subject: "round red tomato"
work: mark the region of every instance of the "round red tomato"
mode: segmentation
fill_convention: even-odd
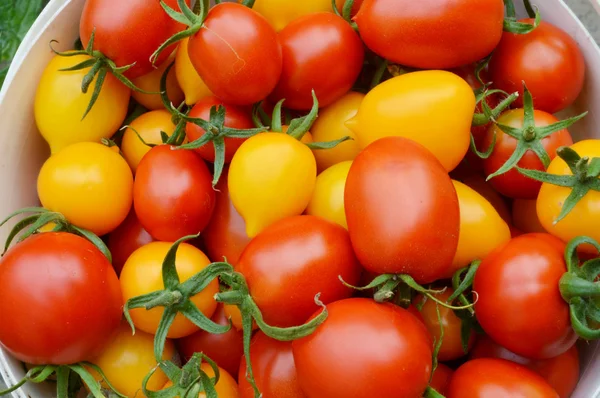
[[[126,261],[133,252],[139,248],[153,241],[152,237],[143,227],[137,218],[135,211],[131,210],[128,216],[119,227],[109,234],[107,244],[112,256],[112,260],[113,266],[118,275],[119,275]]]
[[[499,45],[496,49],[489,65],[490,74],[495,87],[510,93],[518,91],[521,95],[514,105],[522,107],[523,89],[523,80],[531,92],[537,109],[551,113],[555,113],[568,107],[575,101],[582,89],[585,76],[585,65],[583,56],[575,40],[565,32],[550,23],[543,21],[538,27],[528,34],[514,34],[505,32]],[[521,22],[533,23],[533,19],[528,19]]]
[[[237,270],[245,276],[253,299],[261,310],[265,320],[268,324],[281,327],[296,326],[304,323],[316,310],[315,295],[320,294],[320,300],[326,304],[352,296],[353,291],[341,283],[339,276],[348,283],[354,285],[360,280],[361,268],[354,254],[348,233],[345,229],[337,224],[315,216],[297,216],[284,219],[272,225],[256,236],[248,245],[240,257]]]
[[[567,270],[563,256],[564,244],[549,234],[526,234],[513,239],[487,256],[482,262],[476,274],[473,287],[478,294],[478,299],[475,304],[476,315],[479,322],[488,335],[498,343],[517,354],[530,358],[539,359],[555,357],[565,352],[573,346],[577,337],[571,326],[569,306],[562,298],[559,289],[559,280]]]
[[[364,51],[362,43],[358,35],[344,19],[332,13],[315,13],[298,18],[284,28],[279,34],[283,52],[283,71],[278,84],[270,98],[276,101],[284,99],[286,108],[298,110],[310,110],[313,104],[312,89],[316,94],[320,106],[325,107],[349,92],[358,77],[363,66],[364,56]]]
[[[400,307],[387,303],[380,304],[370,299],[354,298],[336,302],[328,306],[329,315],[325,322],[311,335],[293,342],[293,352],[300,385],[308,398],[360,398],[369,397],[388,398],[403,397],[414,398],[421,397],[428,385],[432,369],[432,341],[424,325],[414,316]]]
[[[119,281],[108,259],[90,242],[78,236],[61,232],[48,232],[34,235],[11,248],[0,260],[0,341],[3,347],[18,360],[37,365],[45,364],[64,365],[90,360],[99,355],[118,329],[122,315],[122,299]]]
[[[445,0],[365,0],[355,18],[363,40],[369,49],[388,60],[402,65],[426,69],[443,69],[457,67],[475,62],[489,55],[497,45],[502,37],[504,14],[504,5],[502,0],[456,0],[449,2]]]
[[[282,57],[281,46],[276,32],[266,19],[248,7],[234,3],[221,3],[211,8],[201,28],[188,42],[188,51],[191,62],[202,79],[213,94],[228,104],[241,105],[251,105],[267,97],[278,82],[282,69]]]
[[[441,163],[424,147],[408,139],[400,137],[388,137],[374,142],[359,154],[353,163],[347,179],[345,193],[345,208],[349,232],[355,252],[361,264],[370,271],[380,273],[408,274],[420,283],[432,282],[446,275],[451,266],[458,244],[458,236],[460,220],[458,198],[450,178]]]
[[[134,184],[134,206],[137,217],[144,228],[157,240],[173,242],[184,236],[200,233],[207,225],[211,217],[215,203],[215,193],[212,187],[212,176],[205,163],[195,152],[187,150],[180,150],[167,145],[161,145],[153,148],[145,155],[138,167]]]

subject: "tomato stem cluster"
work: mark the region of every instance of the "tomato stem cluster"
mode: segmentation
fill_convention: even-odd
[[[529,33],[538,27],[541,21],[541,16],[538,8],[532,6],[529,0],[524,0],[525,7],[530,18],[534,18],[535,20],[533,25],[528,23],[519,22],[516,17],[516,13],[513,0],[504,0],[507,16],[504,21],[504,31],[506,31],[515,34],[525,34]]]

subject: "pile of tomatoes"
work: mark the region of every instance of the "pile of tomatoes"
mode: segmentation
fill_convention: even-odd
[[[530,18],[517,20],[512,0],[250,0],[212,4],[205,0],[87,0],[80,20],[80,42],[63,52],[64,43],[50,43],[54,53],[38,84],[34,118],[52,153],[40,171],[37,188],[41,207],[20,209],[3,222],[12,226],[0,264],[0,344],[27,367],[26,377],[3,395],[28,382],[55,380],[58,398],[73,397],[83,388],[95,397],[260,397],[267,398],[570,397],[579,379],[578,340],[600,339],[600,286],[595,282],[600,272],[600,139],[575,142],[567,129],[586,114],[563,120],[553,115],[571,106],[582,90],[586,70],[577,42],[523,1]]]

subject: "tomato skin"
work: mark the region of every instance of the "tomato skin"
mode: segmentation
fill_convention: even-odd
[[[263,333],[259,331],[253,338],[251,343],[250,352],[251,361],[256,383],[258,388],[261,392],[263,398],[306,398],[299,385],[292,349],[292,343],[279,341],[270,338]],[[247,380],[246,375],[247,370],[245,356],[240,363],[238,378],[241,398],[254,398],[254,390]]]
[[[318,176],[312,198],[306,210],[306,214],[310,215],[319,216],[336,223],[347,229],[348,228],[345,214],[344,201],[345,183],[352,164],[351,160],[337,164],[324,171]]]
[[[545,380],[537,374],[520,365],[500,359],[485,359],[470,360],[456,370],[451,380],[446,397],[453,398],[469,397],[474,398],[501,397],[511,397],[515,396],[531,398],[558,398],[559,396]]]
[[[202,28],[188,41],[188,52],[191,62],[206,85],[213,94],[228,104],[239,105],[250,105],[266,98],[276,85],[281,74],[282,66],[282,52],[277,34],[264,17],[247,7],[234,3],[221,3],[211,8]]]
[[[161,145],[153,148],[145,155],[138,167],[134,187],[134,205],[136,214],[141,224],[155,239],[165,241],[174,241],[184,236],[199,233],[205,228],[209,221],[215,205],[215,193],[212,187],[212,176],[205,163],[195,152],[187,150],[179,150],[167,145]]]
[[[189,116],[195,118],[201,118],[205,120],[209,120],[210,114],[210,109],[214,106],[223,106],[226,110],[224,126],[239,129],[249,129],[254,128],[254,124],[248,111],[240,107],[232,105],[227,105],[214,96],[209,96],[199,100],[190,111]],[[225,138],[225,162],[230,163],[235,153],[245,140],[238,138]],[[213,143],[209,143],[195,150],[204,160],[211,162],[215,162],[215,152]],[[186,128],[186,133],[188,141],[192,142],[203,136],[205,132],[202,128],[192,123],[187,123]]]
[[[313,0],[295,1],[291,2],[287,0],[257,0],[252,9],[264,16],[269,21],[276,31],[280,31],[293,21],[305,15],[320,12],[332,12],[332,5],[330,0]]]
[[[180,86],[185,96],[185,103],[190,106],[195,104],[199,99],[212,95],[212,94],[192,64],[189,56],[188,49],[189,38],[184,38],[179,44],[177,50],[175,61],[175,72],[179,86]]]
[[[489,182],[486,182],[484,177],[480,175],[473,175],[459,180],[474,190],[482,196],[490,203],[505,222],[509,225],[513,223],[513,220],[510,207],[506,198],[502,196],[493,188]]]
[[[132,80],[135,86],[143,90],[150,92],[160,92],[160,84],[163,74],[175,58],[173,54],[157,68],[144,75]],[[166,86],[168,97],[171,103],[177,106],[184,100],[184,94],[178,83],[176,76],[175,69],[171,69],[167,77]],[[160,94],[147,94],[134,90],[132,90],[132,97],[141,105],[150,110],[156,110],[165,109]]]
[[[582,89],[585,76],[585,62],[582,54],[575,40],[561,29],[543,20],[538,27],[528,34],[524,35],[513,34],[505,32],[489,64],[489,70],[494,86],[509,93],[518,91],[520,95],[514,106],[522,106],[523,90],[522,80],[526,83],[533,96],[535,108],[553,114],[568,107],[575,101]],[[520,21],[533,24],[532,18]]]
[[[61,232],[48,232],[34,235],[12,247],[0,260],[0,326],[0,343],[11,355],[21,361],[36,365],[46,364],[65,365],[89,360],[98,355],[115,334],[121,320],[123,303],[117,277],[107,258],[88,241],[78,236]],[[36,311],[22,311],[25,307]]]
[[[126,261],[133,252],[139,248],[153,241],[152,237],[143,227],[132,209],[127,217],[119,227],[109,234],[107,244],[112,256],[112,263],[117,275],[119,275]]]
[[[499,43],[502,36],[504,13],[503,1],[499,0],[458,0],[450,3],[444,0],[432,0],[415,2],[411,0],[365,0],[355,18],[364,41],[368,48],[384,58],[398,64],[425,69],[444,69],[457,67],[475,62],[489,55]]]
[[[515,168],[506,173],[493,178],[489,181],[497,191],[506,196],[518,199],[535,199],[539,193],[542,183],[521,175]],[[496,143],[490,157],[483,160],[484,170],[487,176],[498,170],[510,157],[514,152],[517,144],[517,140],[505,133],[494,124],[488,131],[484,141],[483,147],[488,148],[493,141],[494,134],[496,138]],[[563,129],[543,139],[541,143],[551,159],[556,158],[556,150],[562,146],[569,146],[574,143],[568,130]],[[518,128],[523,128],[524,109],[514,109],[503,113],[498,119],[498,123]],[[543,163],[533,151],[527,151],[523,157],[516,165],[521,168],[545,171]],[[547,126],[560,120],[548,113],[535,109],[534,114],[535,125],[539,127]]]
[[[407,397],[414,398],[421,397],[428,384],[432,369],[432,341],[423,324],[414,316],[400,307],[388,303],[380,304],[370,299],[355,298],[339,301],[328,305],[329,317],[312,335],[292,342],[292,347],[300,385],[308,398],[318,398]],[[353,380],[352,384],[346,381]]]
[[[577,339],[570,322],[569,306],[562,298],[558,288],[559,280],[566,271],[566,267],[563,257],[564,245],[551,235],[541,234],[527,234],[515,238],[486,257],[482,262],[476,274],[473,287],[478,294],[478,300],[475,304],[476,315],[479,322],[488,335],[498,343],[517,354],[530,358],[541,359],[554,357],[563,353],[573,346]],[[538,305],[543,302],[543,306]]]
[[[364,56],[364,51],[362,43],[358,35],[344,19],[330,12],[310,14],[296,19],[284,28],[279,34],[282,48],[283,60],[283,70],[278,84],[270,97],[273,103],[285,98],[285,106],[290,109],[299,110],[310,110],[313,104],[312,90],[314,90],[319,101],[320,107],[326,107],[349,92],[358,77],[363,66]],[[326,73],[320,73],[316,71],[326,71]]]
[[[449,384],[453,375],[454,371],[446,365],[439,363],[434,371],[430,385],[433,388],[442,395],[446,395]]]
[[[314,216],[298,216],[285,219],[270,226],[252,240],[241,255],[237,268],[246,278],[252,297],[262,312],[265,320],[270,325],[284,327],[301,325],[316,311],[315,294],[321,293],[320,300],[325,304],[352,296],[353,292],[339,281],[340,276],[348,283],[352,285],[359,281],[361,268],[355,257],[347,231],[339,225]]]
[[[546,231],[542,225],[538,217],[536,208],[537,200],[535,199],[531,200],[517,199],[513,201],[512,210],[514,226],[525,233],[545,233]]]
[[[378,140],[360,153],[354,161],[347,179],[345,191],[345,206],[348,229],[357,258],[367,270],[377,273],[402,273],[411,275],[418,283],[430,283],[446,275],[449,271],[458,245],[460,220],[458,198],[449,176],[439,162],[421,145],[401,137],[389,137]]]

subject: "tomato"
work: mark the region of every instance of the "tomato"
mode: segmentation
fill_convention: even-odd
[[[124,302],[134,297],[164,289],[162,274],[162,262],[173,243],[163,242],[152,242],[136,250],[128,259],[121,272],[120,281]],[[211,261],[198,249],[191,245],[183,243],[179,247],[176,258],[176,268],[181,281],[185,281],[204,269]],[[155,335],[164,307],[157,307],[150,310],[139,308],[130,310],[131,317],[136,328]],[[203,314],[210,318],[216,309],[217,304],[212,297],[218,292],[218,283],[215,279],[203,290],[198,294],[190,298],[191,302],[196,305]],[[177,314],[168,334],[168,338],[179,338],[191,335],[200,329],[181,314]]]
[[[301,325],[316,311],[315,295],[320,293],[320,300],[325,304],[352,296],[352,290],[341,283],[340,278],[353,286],[359,281],[361,268],[355,257],[347,231],[339,225],[314,216],[296,216],[279,221],[266,229],[253,239],[241,255],[237,268],[245,277],[254,300],[262,312],[265,321],[270,325],[284,327]]]
[[[519,91],[521,95],[514,105],[522,107],[523,89],[522,80],[531,92],[537,109],[553,114],[570,106],[578,96],[582,89],[585,76],[585,64],[583,56],[575,40],[568,34],[559,28],[543,20],[539,26],[529,33],[522,35],[505,32],[500,43],[496,49],[489,65],[490,74],[495,87],[510,93]],[[520,21],[533,24],[532,18]]]
[[[218,398],[238,398],[239,394],[237,384],[234,378],[225,370],[219,367],[219,381],[216,383],[215,388]],[[205,372],[207,376],[212,378],[215,377],[215,373],[210,364],[203,362],[200,366],[201,371]],[[164,385],[163,389],[171,387],[173,383],[169,381]],[[206,394],[204,392],[200,392],[197,398],[206,398]]]
[[[131,122],[129,126],[124,133],[121,146],[121,150],[128,163],[135,174],[138,166],[144,155],[150,151],[151,147],[143,143],[158,145],[163,143],[161,135],[161,131],[166,133],[169,137],[172,135],[176,127],[173,123],[171,114],[166,110],[162,109],[144,113]]]
[[[526,233],[545,233],[546,231],[538,218],[536,208],[537,200],[531,200],[517,199],[513,201],[512,208],[513,222],[516,228]]]
[[[517,354],[530,358],[541,359],[554,357],[563,353],[573,346],[577,338],[571,326],[569,307],[561,296],[558,286],[559,280],[566,271],[562,250],[565,246],[557,239],[547,234],[530,234],[517,237],[485,258],[476,273],[473,288],[478,294],[478,300],[475,304],[476,315],[479,322],[488,335],[498,343]]]
[[[213,106],[224,106],[226,110],[224,126],[239,129],[250,129],[255,127],[249,111],[243,108],[232,105],[225,104],[214,96],[209,96],[198,100],[198,101],[190,111],[189,116],[195,118],[199,118],[209,121],[210,111]],[[237,150],[246,139],[225,137],[225,162],[229,163]],[[202,128],[195,124],[191,123],[187,123],[186,128],[186,133],[187,137],[190,142],[197,140],[206,133]],[[205,160],[211,162],[215,162],[215,154],[214,145],[209,143],[195,150]]]
[[[283,56],[283,70],[278,84],[270,97],[275,102],[285,98],[285,107],[296,110],[310,110],[313,103],[312,90],[314,90],[319,101],[321,107],[328,106],[350,91],[362,68],[364,59],[364,51],[362,43],[358,35],[344,19],[332,13],[328,12],[311,14],[298,18],[284,28],[279,34]]]
[[[240,310],[238,306],[230,304],[224,304],[224,312],[227,317],[231,322],[234,328],[240,331],[243,331],[242,315]],[[253,321],[252,328],[253,331],[259,329],[255,321]]]
[[[568,398],[574,390],[577,384],[579,377],[579,355],[576,345],[564,353],[556,357],[542,360],[533,360],[525,358],[513,353],[501,346],[497,344],[487,336],[481,336],[471,352],[471,358],[499,358],[514,362],[525,366],[539,374],[554,388],[561,398]]]
[[[81,142],[67,147],[48,159],[43,165],[38,177],[37,186],[38,194],[43,207],[49,210],[62,213],[68,221],[77,226],[88,230],[100,236],[113,231],[123,222],[130,210],[132,201],[133,177],[130,169],[126,162],[121,156],[102,144]]]
[[[361,6],[362,6],[363,0],[354,0],[354,2],[351,11],[351,17],[354,17],[358,12]],[[343,8],[347,1],[348,0],[336,0],[336,6],[338,10],[338,12],[342,13],[343,12]]]
[[[420,283],[430,283],[448,274],[458,245],[460,220],[458,198],[450,177],[432,154],[419,144],[402,137],[388,137],[376,141],[359,154],[353,163],[347,179],[345,191],[345,208],[349,232],[355,252],[360,262],[367,270],[377,273],[407,273]]]
[[[175,72],[179,86],[180,86],[185,96],[185,103],[190,106],[194,104],[200,99],[212,95],[212,94],[192,64],[188,52],[188,46],[189,38],[184,38],[179,44],[176,55],[175,68]]]
[[[521,175],[516,169],[512,169],[506,173],[493,178],[489,181],[497,191],[506,196],[519,199],[536,199],[542,183]],[[483,148],[489,148],[495,136],[496,142],[491,156],[483,161],[484,170],[487,175],[494,173],[512,156],[517,146],[517,140],[504,132],[495,124],[489,130],[484,141]],[[562,129],[541,140],[542,145],[551,159],[556,158],[556,151],[559,147],[572,145],[573,141],[568,130]],[[523,128],[524,109],[514,109],[506,112],[498,118],[497,123],[517,128]],[[539,157],[532,150],[528,150],[517,165],[522,168],[544,171],[545,167]],[[534,114],[535,126],[541,127],[556,123],[558,119],[551,114],[535,109]]]
[[[270,225],[279,220],[292,216],[301,214],[306,208],[311,199],[316,180],[316,161],[310,149],[300,141],[286,134],[280,133],[264,133],[253,136],[243,143],[236,153],[230,165],[228,183],[231,200],[237,210],[245,220],[247,235],[253,237]]]
[[[160,85],[161,79],[167,68],[174,60],[173,54],[169,59],[162,63],[159,67],[144,75],[132,80],[136,87],[149,92],[160,92]],[[166,87],[169,100],[176,106],[182,103],[184,99],[184,94],[177,81],[175,70],[173,68],[167,76]],[[147,94],[134,90],[132,93],[133,98],[140,104],[146,108],[152,110],[165,109],[160,94]]]
[[[434,372],[431,380],[430,385],[433,388],[438,392],[443,395],[447,394],[447,390],[450,382],[453,375],[454,371],[446,365],[439,363]]]
[[[491,204],[482,196],[468,186],[456,181],[452,181],[458,195],[460,212],[460,227],[458,248],[453,261],[451,272],[446,275],[450,277],[455,272],[460,269],[467,266],[475,260],[482,259],[495,249],[508,242],[511,238],[510,229]]]
[[[416,2],[411,0],[365,0],[355,18],[363,40],[369,49],[391,62],[411,67],[427,69],[441,69],[457,67],[475,62],[489,55],[499,43],[503,32],[504,9],[503,0],[457,0],[449,3],[445,0],[429,0]]]
[[[145,155],[138,167],[134,187],[134,205],[136,214],[142,225],[156,240],[174,241],[184,236],[199,233],[205,228],[209,221],[213,211],[215,202],[215,193],[211,184],[212,176],[206,165],[195,152],[186,150],[178,150],[166,145],[161,145],[153,148]]]
[[[344,161],[353,160],[360,153],[360,148],[356,139],[356,135],[344,123],[356,115],[358,109],[364,98],[364,94],[356,92],[350,92],[338,100],[324,109],[321,110],[318,118],[311,128],[312,135],[314,142],[324,142],[333,141],[347,136],[353,139],[339,144],[335,148],[324,150],[317,150],[313,151],[317,164],[318,171],[321,172],[334,165]]]
[[[486,182],[484,178],[480,175],[473,175],[459,180],[474,190],[487,200],[494,208],[503,220],[508,224],[512,224],[512,217],[511,210],[507,202],[507,199],[502,196],[495,190],[493,188],[489,182]]]
[[[369,299],[355,298],[335,302],[328,306],[329,316],[315,332],[307,337],[294,341],[292,347],[300,385],[308,398],[352,398],[375,397],[381,398],[396,397],[421,397],[428,384],[432,369],[432,341],[426,329],[418,319],[402,308],[388,303],[381,304]]]
[[[280,31],[291,22],[305,15],[320,12],[332,11],[331,0],[307,0],[301,1],[275,0],[256,0],[253,7],[254,10],[262,15],[269,21],[276,31]]]
[[[312,198],[305,212],[310,215],[319,216],[336,223],[347,229],[348,228],[346,218],[344,204],[344,194],[346,181],[352,162],[346,161],[335,165],[327,169],[318,176]]]
[[[456,370],[451,380],[446,397],[451,398],[469,397],[474,398],[486,398],[491,396],[504,397],[553,398],[558,398],[558,395],[542,377],[522,366],[511,362],[499,359],[486,359],[471,360]]]
[[[84,76],[89,72],[89,68],[76,71],[60,71],[60,69],[71,67],[92,58],[85,55],[79,55],[64,57],[56,55],[44,70],[37,88],[34,106],[35,120],[38,129],[50,146],[50,150],[54,154],[69,145],[80,142],[98,142],[103,138],[110,138],[120,127],[126,117],[131,91],[111,74],[107,74],[102,88],[95,104],[86,117],[82,119],[92,96],[94,81],[89,91],[85,94],[81,92],[81,86]]]
[[[47,364],[64,365],[90,360],[101,352],[117,331],[122,315],[122,299],[117,277],[108,260],[98,249],[87,240],[75,235],[59,232],[50,232],[35,234],[11,248],[0,260],[0,343],[16,359],[32,364]]]
[[[270,338],[262,332],[259,332],[253,337],[250,348],[250,355],[256,384],[263,398],[306,398],[299,385],[292,349],[292,343],[279,341]],[[246,361],[244,356],[240,366],[238,378],[241,398],[254,398],[254,391],[246,377]]]
[[[408,138],[423,145],[435,155],[448,171],[454,169],[464,157],[469,147],[471,125],[475,107],[475,97],[471,88],[463,79],[452,73],[444,71],[422,71],[404,74],[388,80],[369,92],[361,104],[356,117],[347,122],[347,126],[355,132],[360,146],[364,148],[382,137],[397,136]]]
[[[226,103],[236,105],[251,105],[267,97],[277,84],[282,71],[282,52],[277,34],[265,18],[251,9],[242,5],[233,3],[221,3],[211,8],[200,30],[188,40],[188,53],[193,66],[212,93]]]
[[[154,240],[148,232],[143,228],[132,209],[127,217],[108,237],[107,244],[112,256],[113,267],[119,276],[125,263],[131,254],[136,250]]]
[[[201,330],[189,336],[176,340],[177,347],[186,362],[197,352],[202,352],[218,364],[222,368],[231,374],[236,375],[239,368],[241,359],[243,355],[243,333],[233,328],[227,332],[222,334],[212,334],[205,331]],[[223,305],[218,305],[211,319],[216,323],[224,326],[229,323],[229,319],[226,315]]]
[[[126,322],[122,322],[117,335],[98,357],[94,358],[91,362],[101,368],[106,377],[116,390],[129,397],[134,397],[139,394],[144,379],[149,372],[158,365],[154,355],[154,336],[140,331],[132,334],[130,326]],[[147,388],[151,390],[158,390],[169,380],[162,370],[158,369],[148,381]],[[176,354],[173,341],[167,340],[163,354],[162,359],[167,360],[172,360]],[[98,382],[102,380],[100,375],[89,369]]]
[[[93,49],[100,52],[115,63],[117,67],[133,65],[124,75],[130,78],[135,78],[151,72],[154,68],[150,60],[151,56],[162,43],[185,27],[170,17],[164,10],[159,2],[142,0],[136,0],[124,2],[112,0],[87,0],[82,12],[79,31],[83,47],[87,47],[93,33],[94,35]],[[158,58],[157,63],[161,64],[175,48],[171,46]],[[177,0],[166,0],[165,4],[178,11]]]

